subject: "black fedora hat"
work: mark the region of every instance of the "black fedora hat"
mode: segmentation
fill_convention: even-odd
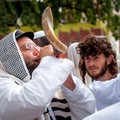
[[[19,30],[15,33],[15,36],[16,40],[17,40],[22,37],[26,37],[25,36],[30,38],[32,41],[34,37],[34,33],[32,32],[23,32]]]

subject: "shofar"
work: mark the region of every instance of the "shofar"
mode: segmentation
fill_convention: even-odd
[[[43,11],[42,18],[42,26],[44,31],[47,38],[50,42],[57,50],[58,51],[62,53],[65,53],[67,50],[67,46],[58,39],[55,35],[53,28],[53,17],[52,12],[50,7],[48,7]]]

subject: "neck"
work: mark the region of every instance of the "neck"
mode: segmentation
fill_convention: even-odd
[[[105,71],[107,72],[103,75],[97,78],[96,81],[106,81],[110,80],[116,76],[114,75],[112,75],[109,71]]]

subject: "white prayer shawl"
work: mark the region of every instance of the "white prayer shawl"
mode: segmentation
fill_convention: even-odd
[[[3,120],[32,120],[37,118],[37,120],[45,120],[43,115],[45,108],[49,107],[51,101],[55,93],[61,86],[67,78],[68,76],[71,72],[73,67],[73,63],[70,60],[66,59],[61,59],[48,56],[43,58],[38,66],[33,72],[31,78],[31,79],[23,58],[22,54],[21,54],[15,38],[16,34],[20,32],[19,30],[15,30],[15,31],[11,33],[1,40],[0,41],[0,119]],[[95,99],[93,95],[89,89],[77,78],[73,76],[72,76],[74,81],[76,85],[75,89],[72,91],[62,86],[62,91],[65,99],[67,100],[71,113],[72,120],[81,120],[85,117],[95,112]]]
[[[41,117],[41,116],[44,111],[45,107],[49,107],[48,106],[56,91],[57,91],[67,78],[68,76],[71,72],[73,65],[73,64],[70,60],[66,59],[60,59],[53,57],[48,56],[43,58],[38,66],[33,72],[31,79],[24,60],[16,41],[16,35],[17,35],[23,32],[19,30],[16,30],[6,36],[2,39],[0,41],[0,119],[5,120],[32,120],[37,117]]]
[[[82,80],[82,78],[80,74],[79,64],[80,60],[80,54],[77,53],[77,49],[76,49],[79,43],[80,42],[74,42],[76,43],[71,43],[71,44],[68,48],[67,54],[68,60],[69,58],[72,62],[73,60],[74,66],[72,70],[73,74]],[[91,79],[89,75],[87,74],[86,73],[85,78],[86,82],[85,80],[87,86],[88,85],[91,83]]]
[[[66,79],[69,74],[72,67],[72,66],[71,62],[67,60],[57,60],[57,59],[58,58],[46,57],[41,61],[41,63],[38,67],[33,73],[32,79],[29,82],[22,84],[19,79],[14,76],[7,74],[9,73],[2,72],[2,70],[0,70],[0,101],[0,105],[2,109],[0,109],[0,116],[2,120],[32,120],[37,117],[41,116],[44,111],[44,108],[48,106],[51,100],[54,95],[56,90],[61,86]],[[59,74],[56,73],[56,69],[57,71]],[[17,84],[21,84],[22,85],[17,85]],[[56,64],[56,59],[57,61],[57,63]]]

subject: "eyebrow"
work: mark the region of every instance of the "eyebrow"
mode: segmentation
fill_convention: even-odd
[[[27,44],[31,44],[36,46],[38,44],[32,43],[26,43],[21,46],[22,47],[23,47],[27,45]]]

